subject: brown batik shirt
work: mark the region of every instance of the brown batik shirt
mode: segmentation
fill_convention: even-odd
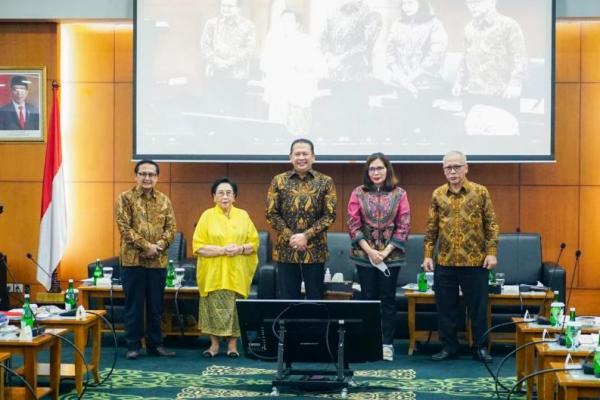
[[[438,248],[436,260],[436,265],[467,267],[482,266],[486,255],[496,255],[499,231],[493,206],[488,190],[484,186],[469,181],[465,179],[462,187],[457,194],[452,191],[447,183],[434,190],[429,211],[424,242],[424,257],[431,258],[437,243]]]
[[[116,203],[116,220],[121,236],[121,244],[120,257],[122,266],[141,266],[153,268],[164,268],[167,264],[167,250],[175,235],[176,229],[176,222],[172,205],[168,197],[154,188],[150,193],[144,193],[143,189],[137,186],[120,194]],[[144,254],[151,244],[156,244],[164,249],[158,256],[150,257],[145,257]]]
[[[313,170],[308,171],[305,177],[301,177],[293,170],[275,176],[272,181],[268,191],[267,199],[266,218],[271,225],[278,233],[273,255],[275,261],[291,263],[324,263],[328,258],[328,253],[326,233],[335,220],[337,199],[333,178]],[[308,242],[306,251],[297,251],[289,246],[289,240],[292,235],[298,233],[302,233],[306,235]]]

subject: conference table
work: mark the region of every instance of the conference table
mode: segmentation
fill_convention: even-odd
[[[596,399],[600,398],[600,379],[592,375],[586,375],[580,370],[573,370],[569,371],[560,371],[555,373],[558,389],[557,400],[573,400],[581,398],[592,399]],[[564,363],[558,362],[552,362],[549,367],[559,369],[564,368]]]
[[[100,316],[105,316],[106,310],[93,310],[93,314],[88,312],[83,318],[79,320],[74,317],[55,317],[46,319],[39,321],[40,325],[56,328],[63,328],[73,332],[75,346],[85,354],[85,349],[89,338],[91,339],[92,355],[91,363],[85,365],[83,359],[77,354],[74,355],[74,364],[61,364],[60,372],[61,378],[74,378],[77,393],[82,394],[84,378],[88,370],[92,375],[96,383],[99,383],[99,367],[101,348],[101,338],[102,320]],[[51,369],[49,364],[39,364],[39,375],[49,375]]]
[[[56,335],[60,335],[67,331],[64,329],[48,329],[44,334],[34,337],[30,340],[10,339],[0,339],[0,353],[7,353],[11,356],[18,354],[23,355],[23,367],[20,369],[24,378],[32,388],[35,393],[35,398],[39,399],[50,394],[53,400],[58,400],[60,377],[61,351],[61,340]],[[50,387],[38,387],[38,353],[48,348],[50,355]],[[34,398],[25,387],[6,387],[4,391],[5,399],[33,400]]]
[[[534,341],[540,340],[545,329],[551,336],[559,334],[563,331],[563,327],[554,327],[546,325],[541,325],[534,322],[527,322],[522,318],[516,317],[511,319],[515,324],[516,328],[515,339],[515,345],[517,348]],[[516,379],[519,380],[534,371],[535,357],[534,345],[530,345],[515,353],[515,361]],[[600,328],[600,326],[584,326],[581,332],[585,334],[597,333]],[[528,382],[528,393],[532,392],[532,381]]]
[[[490,327],[492,319],[492,306],[541,306],[545,303],[544,309],[548,310],[554,294],[550,291],[546,292],[519,292],[506,284],[506,290],[499,294],[489,294],[488,299],[487,322]],[[435,304],[435,295],[433,291],[421,292],[417,290],[409,288],[405,288],[405,293],[408,303],[408,325],[409,339],[408,354],[412,355],[416,346],[416,341],[429,340],[431,333],[429,330],[416,330],[417,305],[424,304]],[[514,338],[513,334],[499,333],[491,332],[489,336],[489,343],[496,342],[512,342]],[[472,345],[472,339],[469,323],[467,324],[466,340]]]

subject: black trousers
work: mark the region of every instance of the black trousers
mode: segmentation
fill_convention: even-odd
[[[461,288],[471,323],[471,327],[475,347],[481,341],[482,346],[487,345],[487,337],[482,339],[483,335],[487,329],[488,281],[488,270],[481,267],[456,267],[436,266],[434,271],[435,293],[438,315],[438,325],[440,340],[444,345],[446,350],[451,353],[457,352],[459,345],[457,337],[457,322],[462,319],[460,315],[459,287]]]
[[[397,309],[395,300],[397,279],[400,269],[399,267],[389,268],[390,272],[390,276],[386,277],[381,271],[374,267],[358,266],[357,264],[357,269],[361,286],[361,294],[363,300],[381,300],[381,318],[383,344],[389,345],[393,344],[394,336],[397,322],[396,313]]]
[[[152,349],[163,344],[163,338],[161,328],[161,318],[163,310],[166,268],[122,267],[121,272],[122,283],[125,296],[125,334],[128,350],[139,350],[141,346],[141,340],[145,333],[147,347]],[[146,319],[146,329],[144,329],[144,315]]]
[[[301,283],[303,279],[305,283],[305,291],[306,299],[315,300],[322,299],[324,288],[323,282],[324,278],[324,263],[311,263],[307,264],[291,263],[287,263],[277,262],[277,297],[280,299],[302,299],[301,288]]]

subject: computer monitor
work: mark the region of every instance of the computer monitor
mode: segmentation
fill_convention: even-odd
[[[285,328],[284,339],[284,362],[336,362],[339,342],[339,327],[344,326],[344,363],[352,363],[382,360],[382,338],[380,308],[380,301],[324,300],[279,300],[249,299],[247,300],[237,300],[237,308],[245,355],[250,358],[276,360],[280,321],[284,321]]]

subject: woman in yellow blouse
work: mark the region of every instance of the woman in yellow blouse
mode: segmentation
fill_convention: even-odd
[[[248,298],[250,285],[258,263],[257,251],[259,243],[258,233],[247,212],[233,206],[238,193],[237,184],[228,178],[219,178],[213,182],[211,189],[215,206],[202,214],[196,226],[193,238],[193,250],[197,257],[197,281],[200,294],[199,329],[210,336],[211,346],[203,352],[203,357],[213,357],[219,353],[219,339],[226,339],[228,344],[227,355],[231,357],[238,357],[237,340],[240,336],[240,332],[235,302],[236,298]]]

